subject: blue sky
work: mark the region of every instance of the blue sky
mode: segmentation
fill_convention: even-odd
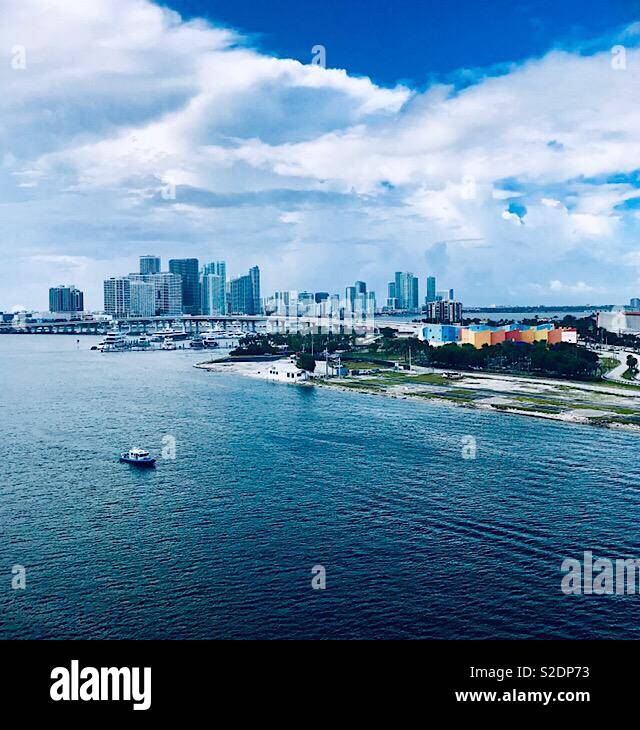
[[[544,54],[555,46],[575,47],[629,24],[637,18],[638,4],[630,0],[322,0],[311,2],[295,0],[173,0],[169,5],[188,17],[203,17],[250,34],[259,48],[278,56],[308,62],[311,48],[317,43],[327,47],[327,65],[348,69],[351,74],[370,76],[377,83],[392,84],[402,81],[420,87],[433,78],[447,78],[462,69],[486,68]]]
[[[0,248],[5,264],[0,271],[0,309],[47,306],[47,287],[64,282],[84,288],[90,308],[100,309],[102,279],[134,270],[139,254],[154,253],[163,257],[198,256],[203,262],[224,258],[232,276],[260,264],[265,293],[284,288],[342,292],[354,279],[365,279],[382,300],[394,270],[409,270],[420,276],[422,297],[427,275],[437,275],[440,288],[453,287],[467,304],[623,302],[640,294],[640,5],[634,0],[585,0],[366,2],[172,0],[168,7],[141,0],[2,0],[0,80],[5,102],[0,110]],[[313,45],[326,48],[327,68],[311,64]]]

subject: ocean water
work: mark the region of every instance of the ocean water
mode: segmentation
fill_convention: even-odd
[[[0,427],[3,449],[0,488],[0,637],[11,638],[640,638],[640,596],[564,596],[560,590],[562,560],[590,550],[600,557],[640,557],[640,439],[633,434],[374,396],[276,384],[193,369],[204,353],[182,352],[104,354],[88,351],[95,339],[66,336],[1,336],[0,341]],[[176,459],[160,459],[155,470],[144,471],[118,462],[118,452],[136,444],[160,454],[166,436],[175,438]],[[10,589],[14,564],[26,566],[27,590]],[[326,569],[326,589],[313,590],[311,569],[318,564]],[[463,438],[476,438],[476,459],[462,459]]]

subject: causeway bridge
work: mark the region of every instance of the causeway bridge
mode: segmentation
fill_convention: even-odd
[[[183,331],[192,336],[208,330],[212,327],[249,333],[253,332],[272,333],[342,333],[371,334],[385,324],[396,327],[401,323],[384,322],[372,316],[365,317],[340,317],[290,316],[274,314],[266,315],[231,315],[186,315],[115,318],[111,321],[91,320],[72,320],[28,322],[17,324],[10,323],[0,324],[0,333],[101,335],[116,327],[121,330],[142,333],[171,329]]]

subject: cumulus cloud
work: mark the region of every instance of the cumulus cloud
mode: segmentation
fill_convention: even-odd
[[[259,263],[266,288],[341,289],[354,278],[366,278],[383,299],[384,286],[396,269],[412,270],[423,278],[432,272],[474,304],[528,297],[533,281],[552,281],[545,294],[558,303],[595,290],[612,301],[621,301],[620,288],[636,286],[636,278],[625,258],[636,249],[638,218],[628,202],[639,195],[635,171],[640,169],[640,109],[635,92],[640,82],[638,35],[628,30],[626,71],[612,68],[609,46],[589,55],[558,50],[507,67],[501,75],[481,76],[462,89],[440,84],[421,91],[398,85],[389,89],[340,69],[328,69],[262,53],[237,32],[199,20],[184,21],[177,13],[144,0],[2,0],[0,80],[6,102],[0,111],[0,192],[3,198],[2,305],[29,298],[35,306],[46,306],[45,287],[72,275],[86,288],[89,305],[99,308],[101,277],[131,270],[139,253],[226,259],[232,273]],[[17,46],[25,50],[25,68],[12,68],[10,55]],[[566,285],[552,275],[558,270],[578,284]]]
[[[565,283],[559,280],[552,280],[549,285],[549,289],[553,292],[568,292],[575,294],[591,293],[601,291],[598,287],[591,286],[582,281],[579,281],[574,284]]]

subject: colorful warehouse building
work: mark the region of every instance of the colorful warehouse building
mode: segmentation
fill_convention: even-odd
[[[562,342],[577,344],[577,331],[573,328],[556,327],[550,323],[533,326],[523,325],[518,323],[499,327],[491,327],[487,325],[471,325],[467,327],[447,324],[429,324],[419,329],[419,338],[428,342],[434,346],[453,343],[461,344],[470,344],[477,348],[499,344],[506,341],[521,342],[532,344],[541,341],[551,344]]]

